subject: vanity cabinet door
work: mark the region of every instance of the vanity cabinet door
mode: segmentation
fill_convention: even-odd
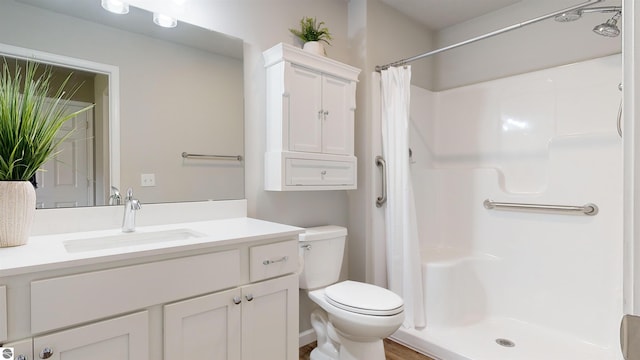
[[[102,360],[125,359],[149,360],[149,323],[147,310],[133,314],[95,323],[33,338],[34,358],[56,360]]]
[[[202,360],[240,360],[241,293],[239,288],[226,291],[178,302],[164,306],[164,360],[173,360],[197,359]]]
[[[33,353],[33,340],[30,338],[22,340],[8,343],[4,343],[2,346],[6,348],[13,348],[14,352],[14,360],[34,360]]]
[[[298,348],[298,313],[299,309],[298,296],[298,275],[294,274],[287,276],[249,285],[242,288],[242,360],[295,360],[299,359]]]
[[[0,286],[0,341],[3,341],[7,339],[7,333],[8,333],[7,329],[8,325],[7,306],[7,297],[6,286]]]

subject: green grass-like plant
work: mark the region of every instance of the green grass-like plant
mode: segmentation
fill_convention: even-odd
[[[328,28],[324,27],[325,23],[321,21],[322,22],[317,22],[316,18],[304,17],[300,21],[300,29],[289,29],[289,31],[297,37],[304,42],[315,41],[320,41],[324,42],[329,45],[331,45],[329,41],[333,39],[332,38]]]
[[[4,58],[0,81],[0,181],[18,181],[29,180],[35,175],[39,168],[55,154],[56,149],[71,133],[58,137],[56,135],[65,122],[85,111],[91,109],[92,105],[78,111],[68,114],[67,106],[77,87],[68,93],[64,90],[71,76],[70,74],[57,89],[52,88],[52,70],[48,67],[38,75],[38,64],[29,61],[24,69],[17,64],[12,72]]]

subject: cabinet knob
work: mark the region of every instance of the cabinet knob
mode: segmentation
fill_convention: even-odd
[[[252,301],[253,299],[253,295],[251,294],[249,294],[245,296],[247,300],[248,301]]]
[[[327,174],[327,171],[326,170],[322,170],[321,172],[321,176],[322,174],[323,176]]]
[[[324,115],[325,117],[329,115],[329,111],[324,111]]]
[[[242,300],[241,301],[241,297],[237,296],[236,295],[233,299],[234,304],[238,305],[239,304],[240,304]]]
[[[46,359],[50,358],[53,354],[53,350],[51,348],[47,347],[41,351],[39,355],[40,359]]]
[[[28,360],[26,356],[22,354],[18,355],[17,356],[15,359],[16,360]]]

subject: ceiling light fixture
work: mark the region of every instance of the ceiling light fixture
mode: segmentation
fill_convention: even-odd
[[[153,16],[153,22],[161,27],[172,28],[177,26],[177,19],[163,14],[158,13],[154,13]]]
[[[106,10],[113,13],[118,14],[127,14],[129,11],[129,4],[119,0],[102,0],[101,3],[102,7]]]

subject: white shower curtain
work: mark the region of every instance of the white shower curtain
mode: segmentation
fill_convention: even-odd
[[[405,305],[405,319],[403,326],[407,328],[419,328],[425,326],[425,316],[420,253],[413,190],[409,166],[409,132],[411,66],[404,67],[392,67],[381,72],[382,110],[382,133],[383,155],[386,161],[387,189],[387,199],[385,212],[387,263],[387,276],[389,289],[402,297]]]

